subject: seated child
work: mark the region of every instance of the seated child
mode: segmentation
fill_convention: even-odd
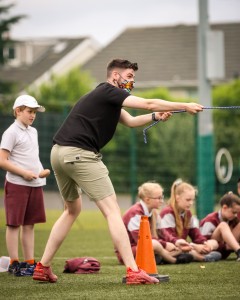
[[[138,187],[138,196],[140,199],[140,201],[131,206],[125,213],[123,216],[123,220],[125,225],[126,226],[134,256],[136,256],[136,251],[141,218],[141,216],[145,215],[149,217],[150,222],[150,227],[152,235],[152,244],[156,259],[156,263],[162,263],[163,261],[174,264],[175,263],[187,263],[192,261],[193,257],[188,254],[181,253],[181,250],[177,248],[173,243],[166,242],[159,238],[157,232],[159,229],[159,219],[160,221],[159,213],[154,213],[163,203],[164,196],[162,187],[158,183],[152,182],[147,182]],[[119,262],[123,263],[122,259],[119,252],[115,251],[117,255]]]
[[[216,261],[220,259],[222,255],[218,252],[212,250],[218,249],[218,243],[214,240],[209,240],[201,234],[197,223],[190,210],[194,202],[196,194],[196,191],[194,187],[188,183],[184,182],[180,179],[177,179],[173,184],[171,188],[171,193],[169,203],[165,208],[163,208],[160,214],[161,218],[161,230],[163,238],[167,242],[173,243],[175,246],[180,248],[184,251],[188,252],[193,255],[195,261]],[[189,238],[191,239],[191,244],[186,240]]]
[[[234,250],[237,256],[237,261],[240,261],[240,248],[239,244],[240,238],[240,223],[236,215],[240,212],[240,198],[236,195],[230,192],[223,196],[220,200],[220,207],[219,211],[208,214],[205,218],[200,221],[200,230],[203,235],[208,239],[214,239],[219,242],[219,247],[217,250],[221,253],[223,258],[226,259]]]

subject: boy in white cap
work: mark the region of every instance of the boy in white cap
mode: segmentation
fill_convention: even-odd
[[[40,161],[39,156],[38,134],[36,129],[31,126],[35,119],[37,111],[44,112],[45,108],[39,105],[34,97],[27,95],[21,95],[15,101],[13,106],[15,121],[3,134],[0,146],[0,167],[6,171],[6,177],[4,189],[5,192],[4,201],[6,217],[6,244],[10,260],[9,272],[17,276],[31,276],[35,267],[34,252],[34,224],[46,222],[42,186],[46,185],[46,178],[42,178],[41,174],[43,167]],[[20,263],[18,253],[18,241],[21,228],[21,242],[24,261]]]

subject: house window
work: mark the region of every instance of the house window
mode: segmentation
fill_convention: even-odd
[[[13,47],[9,47],[8,52],[8,59],[15,59],[15,49]]]
[[[6,64],[8,64],[10,66],[15,67],[19,65],[20,65],[19,56],[19,47],[15,45],[11,44],[11,45],[6,46],[4,50],[4,57],[6,60]]]

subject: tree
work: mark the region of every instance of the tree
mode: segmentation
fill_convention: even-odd
[[[216,149],[219,149],[223,147],[228,149],[231,153],[237,166],[239,159],[239,145],[240,133],[239,129],[240,125],[240,111],[237,109],[227,109],[223,110],[218,110],[214,111],[214,129],[215,137]],[[238,106],[240,97],[240,80],[235,80],[217,87],[213,91],[213,100],[214,106],[230,106]]]
[[[0,65],[2,65],[6,62],[7,58],[4,52],[7,47],[13,43],[9,37],[9,32],[12,25],[17,23],[22,19],[26,17],[26,15],[19,15],[11,17],[5,18],[1,16],[4,15],[8,15],[10,9],[16,5],[14,4],[9,4],[7,5],[0,5]]]
[[[43,83],[39,88],[32,90],[28,90],[29,94],[35,97],[41,104],[47,108],[48,112],[60,112],[67,113],[80,97],[90,91],[92,87],[93,80],[87,72],[81,71],[78,67],[73,69],[68,73],[64,75],[60,76],[53,74],[51,79],[47,83]]]
[[[240,138],[240,109],[220,109],[218,110],[214,110],[213,114],[214,128],[214,133],[215,145],[216,153],[219,149],[226,148],[230,152],[233,162],[233,174],[231,180],[226,184],[217,183],[217,187],[216,189],[221,195],[227,191],[231,190],[235,192],[237,179],[239,178],[240,166],[239,142]],[[230,106],[239,106],[240,92],[240,80],[238,79],[225,84],[215,87],[213,91],[213,106]],[[224,169],[228,164],[223,160],[222,163]]]
[[[9,32],[12,25],[15,24],[21,20],[21,19],[27,17],[24,15],[20,15],[12,17],[4,18],[3,16],[9,15],[8,14],[10,9],[15,6],[15,4],[1,5],[1,3],[0,4],[0,70],[3,65],[4,65],[11,54],[9,49],[13,49],[14,41],[12,41],[9,37]],[[15,84],[10,82],[5,81],[2,79],[0,79],[0,108],[3,112],[6,108],[6,103],[8,103],[8,98],[12,97],[10,96],[15,93]],[[4,100],[2,96],[2,95],[4,95]]]

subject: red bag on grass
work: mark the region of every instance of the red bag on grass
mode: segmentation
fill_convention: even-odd
[[[64,267],[64,271],[62,272],[66,273],[85,274],[98,273],[100,269],[100,263],[96,258],[90,257],[81,257],[77,258],[74,258],[66,260],[66,263]]]

